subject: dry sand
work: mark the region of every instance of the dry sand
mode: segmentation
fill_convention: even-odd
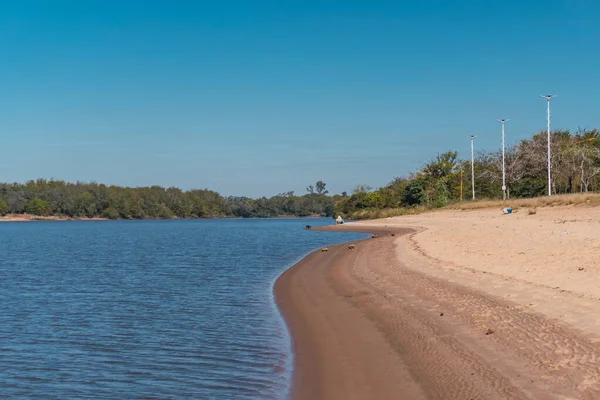
[[[353,251],[346,245],[333,246],[326,252],[315,252],[285,273],[276,283],[276,298],[292,334],[295,357],[292,396],[298,399],[600,399],[600,323],[594,318],[600,311],[600,267],[593,264],[600,247],[600,208],[580,207],[539,208],[534,216],[525,210],[505,216],[499,210],[448,211],[348,224],[330,229],[376,232],[380,237],[356,243]]]
[[[75,218],[60,216],[39,216],[28,214],[7,214],[9,215],[0,216],[0,222],[23,222],[46,221],[94,221],[107,220],[106,218],[98,217],[79,217]]]
[[[419,232],[409,237],[397,241],[398,260],[422,268],[429,267],[428,271],[445,279],[458,282],[519,303],[554,317],[560,318],[600,336],[600,321],[590,316],[600,313],[600,219],[600,207],[572,206],[537,208],[536,214],[530,215],[526,208],[511,214],[503,214],[499,209],[466,211],[443,211],[425,214],[356,223],[363,226],[411,227]]]

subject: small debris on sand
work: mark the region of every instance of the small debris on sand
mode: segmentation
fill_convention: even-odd
[[[490,335],[494,333],[494,331],[492,329],[488,328],[485,334],[488,335]]]

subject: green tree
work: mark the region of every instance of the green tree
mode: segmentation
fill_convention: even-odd
[[[422,173],[430,176],[433,178],[439,178],[450,175],[455,174],[459,163],[458,157],[458,153],[454,151],[449,151],[444,153],[437,155],[435,159],[426,164],[422,169]]]
[[[354,187],[352,194],[366,193],[365,194],[370,192],[372,189],[372,187],[368,185],[364,184],[360,184]]]
[[[8,204],[5,199],[0,199],[0,215],[4,216],[5,215],[7,214],[9,209]]]
[[[328,192],[328,190],[326,190],[326,183],[320,180],[316,183],[315,188],[316,186],[316,193],[319,195],[326,195]]]
[[[449,201],[450,193],[448,188],[447,177],[436,180],[434,188],[434,196],[433,203],[434,207],[442,207],[447,205]]]
[[[424,204],[426,200],[425,183],[424,179],[415,179],[406,185],[404,194],[403,203],[408,206],[414,206]]]
[[[333,202],[328,202],[325,206],[323,212],[324,215],[322,216],[329,217],[333,217],[335,209],[334,204]]]
[[[120,213],[115,208],[109,207],[110,208],[106,209],[104,217],[110,219],[119,219],[120,217]]]
[[[48,215],[50,208],[48,202],[39,198],[35,198],[26,203],[25,208],[25,212],[29,214],[41,216],[42,215]]]

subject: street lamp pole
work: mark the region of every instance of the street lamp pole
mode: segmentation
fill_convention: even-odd
[[[472,185],[472,199],[475,200],[475,188],[474,169],[474,139],[477,135],[472,135],[470,136],[471,142],[471,167],[472,171],[471,175]]]
[[[551,177],[551,142],[550,119],[550,100],[557,96],[549,94],[547,95],[540,95],[541,98],[547,99],[547,147],[548,145],[547,152],[547,170],[548,178],[547,176],[548,184],[548,196],[552,196]]]
[[[505,119],[497,119],[498,122],[501,122],[502,126],[502,184],[503,200],[506,200],[507,196],[507,191],[505,175],[505,123],[509,120]]]

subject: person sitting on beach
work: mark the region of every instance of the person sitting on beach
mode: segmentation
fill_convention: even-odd
[[[343,224],[344,222],[341,216],[338,215],[337,219],[336,217],[336,224]]]

